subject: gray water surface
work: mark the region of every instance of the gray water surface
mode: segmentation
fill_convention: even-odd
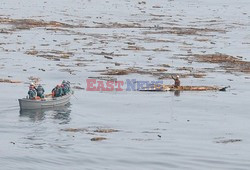
[[[53,110],[43,110],[19,112],[18,108],[8,109],[1,111],[1,151],[0,162],[4,169],[123,169],[201,169],[245,169],[249,168],[249,132],[249,116],[246,108],[242,107],[250,101],[238,102],[232,94],[219,92],[211,93],[203,92],[181,93],[178,98],[172,93],[139,93],[135,92],[110,94],[105,93],[85,92],[76,94],[77,99],[72,98],[71,105]],[[86,128],[91,132],[99,128],[111,128],[119,130],[118,132],[104,134],[100,133],[70,132],[61,131],[66,128]],[[240,139],[243,141],[232,143],[218,143],[220,140]],[[106,141],[91,141],[90,139],[96,136],[107,137]]]

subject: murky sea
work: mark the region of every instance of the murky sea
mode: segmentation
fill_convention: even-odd
[[[188,63],[184,60],[170,58],[178,54],[186,54],[184,44],[192,44],[191,49],[196,53],[211,53],[220,52],[232,55],[239,55],[249,62],[249,34],[250,4],[247,0],[233,1],[221,1],[189,0],[184,2],[179,0],[169,1],[162,0],[158,2],[152,1],[134,1],[130,0],[122,1],[109,0],[105,1],[89,0],[78,0],[70,2],[65,0],[30,1],[24,0],[2,0],[0,4],[0,17],[20,19],[32,19],[63,22],[71,24],[80,24],[94,28],[72,28],[73,33],[56,31],[43,28],[36,28],[28,30],[16,30],[10,33],[0,33],[0,78],[9,78],[23,81],[19,84],[0,83],[0,170],[45,170],[69,170],[119,169],[154,170],[176,169],[205,170],[248,170],[250,166],[250,116],[249,111],[250,93],[249,89],[250,81],[249,74],[224,72],[223,69],[207,73],[206,77],[200,79],[188,78],[181,79],[182,84],[193,85],[205,85],[232,86],[227,92],[210,91],[206,92],[182,92],[178,94],[171,92],[145,92],[133,91],[111,92],[94,92],[76,89],[70,103],[66,106],[52,109],[25,111],[20,111],[17,99],[26,97],[30,76],[39,77],[47,92],[64,79],[72,81],[72,86],[79,86],[86,89],[86,78],[101,75],[95,71],[114,67],[115,62],[121,63],[121,69],[130,66],[147,68],[154,67],[164,63],[176,66],[191,66],[195,68],[218,66],[198,63]],[[132,23],[136,22],[152,26],[159,24],[165,25],[188,26],[199,23],[202,27],[212,20],[219,20],[214,27],[228,30],[226,34],[214,33],[206,37],[217,44],[193,41],[199,35],[153,35],[149,37],[142,33],[149,28],[95,28],[96,22],[105,23],[111,22]],[[71,51],[75,53],[73,57],[56,61],[25,54],[29,49],[46,50],[56,49],[64,51]],[[130,39],[146,48],[168,48],[172,51],[127,51],[121,48]],[[158,80],[152,75],[129,74],[115,77],[119,80],[133,79],[142,80]],[[128,55],[115,57],[111,60],[92,53],[97,51],[114,52]],[[156,43],[148,42],[144,38],[163,38],[176,42]],[[99,129],[113,129],[115,132],[103,133]],[[61,69],[69,68],[74,70],[73,75]],[[168,17],[159,21],[156,17],[164,14]],[[99,141],[93,141],[98,136],[106,139]],[[85,66],[79,67],[74,66],[80,61]],[[173,80],[163,80],[167,84],[171,84]],[[171,66],[168,71],[172,72],[177,71]],[[0,23],[1,29],[9,26]],[[75,38],[84,38],[79,41]],[[152,56],[152,61],[147,59]],[[61,68],[62,63],[66,65]]]
[[[102,93],[92,94],[83,92],[72,99],[71,105],[53,110],[32,111],[20,112],[17,107],[1,107],[1,121],[1,152],[0,161],[3,169],[248,169],[249,165],[249,115],[245,106],[248,102],[239,101],[231,94],[219,92],[211,93],[204,92],[198,93],[185,93],[178,97],[171,93],[126,93],[108,94]],[[93,132],[99,128],[112,128],[120,131],[106,134]],[[62,130],[68,128],[86,128],[90,132],[66,132]],[[108,138],[103,141],[91,141],[90,139],[97,136]],[[239,139],[243,141],[228,143],[223,143],[224,140]],[[12,99],[7,99],[10,103]]]

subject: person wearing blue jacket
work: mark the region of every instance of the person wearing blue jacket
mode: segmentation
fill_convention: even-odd
[[[44,98],[44,93],[45,91],[41,84],[40,83],[36,89],[37,91],[37,96],[41,97],[39,98]]]
[[[29,89],[28,93],[29,97],[29,99],[33,100],[36,99],[37,93],[34,87],[35,86],[30,86]]]
[[[52,96],[55,97],[59,97],[63,95],[63,91],[61,86],[59,85],[57,85],[52,91]]]

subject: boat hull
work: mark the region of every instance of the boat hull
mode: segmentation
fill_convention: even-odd
[[[71,98],[72,93],[70,93],[68,94],[60,97],[50,98],[46,98],[43,100],[37,100],[23,99],[18,99],[19,101],[19,105],[21,110],[25,110],[40,109],[51,108],[63,106],[67,105],[70,101],[70,96]]]

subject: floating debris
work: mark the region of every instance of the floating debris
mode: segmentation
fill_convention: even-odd
[[[130,140],[137,141],[152,141],[154,139],[146,139],[138,138],[134,138]]]
[[[111,69],[105,72],[106,73],[101,73],[101,75],[126,75],[132,72],[131,70],[124,70],[112,69],[111,71]]]
[[[61,131],[70,132],[88,132],[89,130],[85,128],[67,128],[65,129],[61,129]]]
[[[173,85],[164,85],[159,84],[155,85],[151,85],[153,86],[145,87],[138,90],[143,91],[224,91],[220,89],[226,89],[226,87],[220,88],[222,87],[212,86],[180,86],[176,87]]]
[[[152,8],[162,8],[162,6],[154,5],[156,6],[152,6]]]
[[[76,63],[75,66],[80,67],[85,67],[87,65],[83,63]]]
[[[30,51],[26,51],[25,54],[32,55],[37,55],[38,53],[38,51],[34,50],[28,50]]]
[[[9,24],[14,26],[14,29],[29,29],[39,27],[61,27],[68,28],[72,28],[75,26],[67,24],[55,21],[46,21],[42,20],[28,19],[18,19],[4,18],[0,18],[0,23],[3,24]]]
[[[144,1],[140,1],[142,2],[138,2],[138,4],[146,4],[146,2]]]
[[[91,52],[91,54],[94,54],[94,55],[103,55],[105,58],[109,56],[111,56],[111,59],[112,57],[119,57],[119,56],[128,56],[128,54],[116,54],[113,52],[108,53],[108,52],[100,52],[99,54],[98,52]],[[105,57],[105,56],[107,56]]]
[[[163,68],[158,68],[160,69],[156,69],[156,71],[161,72],[169,71],[167,69]]]
[[[17,143],[11,141],[10,143],[14,145]]]
[[[115,65],[116,66],[120,66],[121,64],[116,62]]]
[[[219,91],[226,91],[227,88],[230,88],[230,86],[228,86],[226,87],[220,88]]]
[[[15,80],[5,79],[1,79],[0,77],[0,83],[21,83],[21,81]]]
[[[112,129],[98,129],[93,132],[102,133],[109,133],[118,132],[118,130]]]
[[[159,79],[172,79],[172,76],[175,76],[175,78],[178,74],[180,78],[194,77],[195,78],[202,78],[206,76],[206,74],[198,73],[165,73],[160,75],[158,76],[160,76]]]
[[[188,58],[189,61],[203,62],[210,63],[216,63],[221,65],[221,68],[223,68],[227,71],[232,71],[239,72],[250,73],[250,61],[243,61],[241,57],[236,57],[224,54],[218,53],[214,54],[206,54],[204,55],[196,54],[189,57]]]
[[[90,79],[97,79],[107,81],[117,81],[117,78],[116,78],[109,76],[99,76],[97,77],[87,77]]]
[[[241,139],[227,139],[229,140],[224,140],[216,141],[216,143],[221,143],[226,144],[231,143],[240,142],[243,140]]]
[[[108,56],[104,56],[104,58],[109,59],[113,59],[113,58]]]
[[[124,23],[112,22],[106,23],[92,22],[98,25],[90,27],[86,26],[86,28],[146,28],[144,27],[139,23]]]
[[[73,73],[77,70],[73,70],[68,68],[66,69],[59,69],[59,71],[63,72],[67,72],[73,75],[75,75],[75,73]]]
[[[38,84],[40,82],[40,78],[31,76],[27,78],[36,84]]]
[[[36,55],[34,56],[45,58],[51,60],[60,61],[60,59],[68,59],[74,55],[74,53],[72,52],[66,52],[57,50],[45,51],[29,50],[25,52],[25,54],[32,55]]]
[[[37,70],[43,71],[47,71],[45,69],[40,68]]]
[[[191,72],[195,69],[192,67],[177,67],[177,70],[182,71],[187,71]]]
[[[101,75],[121,75],[136,74],[147,75],[158,76],[160,80],[161,79],[172,79],[172,75],[173,76],[179,75],[181,79],[182,78],[191,77],[197,78],[201,78],[206,76],[206,74],[200,73],[166,73],[167,69],[163,68],[153,69],[143,69],[135,67],[129,67],[131,68],[121,69],[116,69],[100,70],[96,72],[102,72]]]
[[[84,90],[85,88],[78,86],[73,86],[72,88],[79,90]]]
[[[61,64],[56,64],[56,66],[63,67],[73,67],[73,65],[69,65]]]
[[[105,72],[100,74],[105,75],[126,75],[131,73],[146,74],[153,74],[152,69],[151,71],[147,70],[139,70],[138,68],[134,68],[130,67],[132,68],[122,69],[113,69],[105,70]]]
[[[107,138],[103,137],[96,137],[89,139],[92,141],[98,141],[107,140]]]
[[[195,61],[205,62],[216,63],[232,63],[237,62],[242,60],[240,59],[229,55],[218,53],[214,54],[210,54],[198,55],[200,54],[193,55],[195,59]]]
[[[143,51],[147,50],[143,47],[132,45],[130,45],[126,48],[121,48],[124,50],[128,50],[139,51],[137,50],[141,51]]]
[[[169,34],[186,35],[197,35],[202,36],[206,35],[205,33],[217,32],[220,33],[226,33],[226,31],[225,30],[215,29],[201,28],[185,27],[187,28],[183,27],[165,27],[164,29],[166,30],[158,31],[146,31],[142,33],[145,34]]]

